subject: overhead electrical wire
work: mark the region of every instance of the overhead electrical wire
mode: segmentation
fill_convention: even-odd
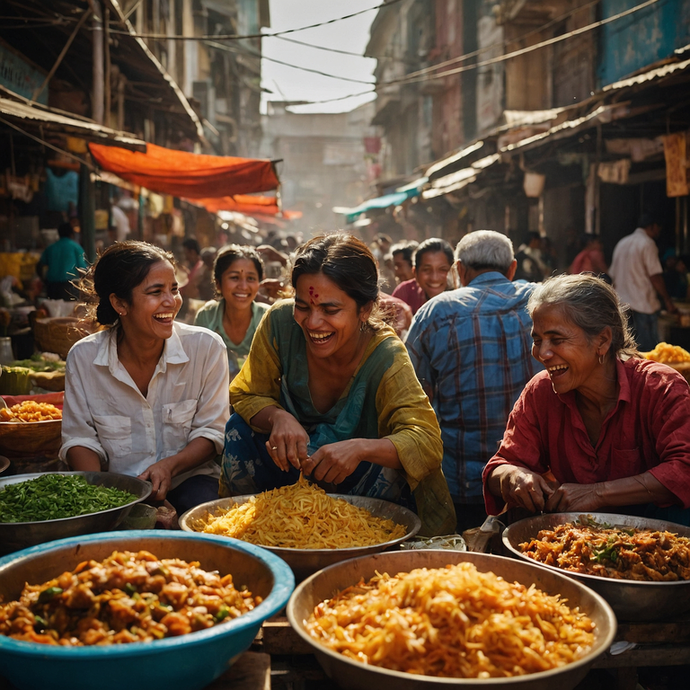
[[[301,27],[269,33],[248,34],[246,35],[226,34],[195,36],[189,36],[145,33],[138,34],[132,34],[131,32],[111,29],[109,33],[116,34],[133,35],[139,38],[143,38],[163,40],[235,40],[264,38],[274,36],[278,36],[298,32],[331,24],[358,16],[367,12],[378,10],[400,2],[402,0],[387,0],[387,1],[375,6],[354,12],[343,16]]]
[[[647,0],[646,2],[612,16],[571,31],[565,34],[542,41],[536,44],[479,62],[450,70],[431,74],[424,74],[414,77],[410,75],[384,82],[377,82],[377,86],[397,84],[414,83],[428,79],[435,79],[465,72],[477,68],[502,62],[566,40],[575,36],[583,34],[651,6],[662,0]]]
[[[371,81],[367,81],[335,75],[310,68],[296,65],[273,58],[269,57],[262,53],[258,53],[250,50],[245,47],[240,48],[239,50],[232,47],[217,43],[207,39],[204,43],[219,50],[235,54],[240,53],[247,53],[255,57],[259,58],[298,70],[316,74],[330,78],[349,82],[375,86],[375,82]]]

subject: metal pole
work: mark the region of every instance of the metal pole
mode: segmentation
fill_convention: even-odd
[[[90,0],[91,7],[93,12],[93,20],[92,25],[93,33],[92,38],[93,42],[92,57],[93,64],[92,69],[92,119],[97,123],[102,125],[104,122],[104,66],[103,35],[103,14],[100,0]]]
[[[104,41],[105,63],[105,95],[104,99],[105,105],[104,123],[108,126],[110,126],[111,101],[111,59],[109,41],[110,43],[110,33],[109,29],[110,13],[109,9],[105,9],[105,26]]]
[[[80,223],[82,237],[83,247],[86,257],[89,262],[94,262],[96,258],[95,241],[95,186],[91,179],[91,171],[84,163],[80,167],[79,189]]]

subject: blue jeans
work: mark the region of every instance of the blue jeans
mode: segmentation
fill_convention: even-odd
[[[173,506],[179,517],[188,510],[201,504],[210,501],[218,499],[219,495],[219,483],[217,478],[207,475],[194,475],[175,488],[169,491],[166,498]]]
[[[630,310],[629,315],[629,321],[639,350],[645,352],[653,350],[659,342],[658,327],[658,313],[646,314]]]

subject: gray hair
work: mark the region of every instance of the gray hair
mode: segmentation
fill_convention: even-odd
[[[489,230],[478,230],[465,235],[460,241],[456,248],[455,257],[465,265],[475,270],[494,269],[505,274],[510,267],[514,259],[513,245],[510,239],[501,233]]]
[[[591,341],[608,327],[612,333],[611,347],[607,355],[624,359],[638,354],[637,345],[629,328],[626,310],[614,289],[602,279],[592,275],[580,274],[576,275],[560,275],[552,277],[537,285],[528,302],[528,310],[531,318],[537,309],[543,306],[563,306],[566,318],[585,333],[587,339]]]

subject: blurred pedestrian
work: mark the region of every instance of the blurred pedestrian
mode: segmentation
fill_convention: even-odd
[[[45,277],[47,298],[52,299],[60,299],[68,301],[76,299],[77,292],[70,282],[78,278],[78,269],[88,267],[82,247],[74,239],[74,230],[70,222],[60,224],[58,228],[59,240],[46,248],[42,254],[36,268],[37,272],[40,276],[43,268],[48,267]]]

